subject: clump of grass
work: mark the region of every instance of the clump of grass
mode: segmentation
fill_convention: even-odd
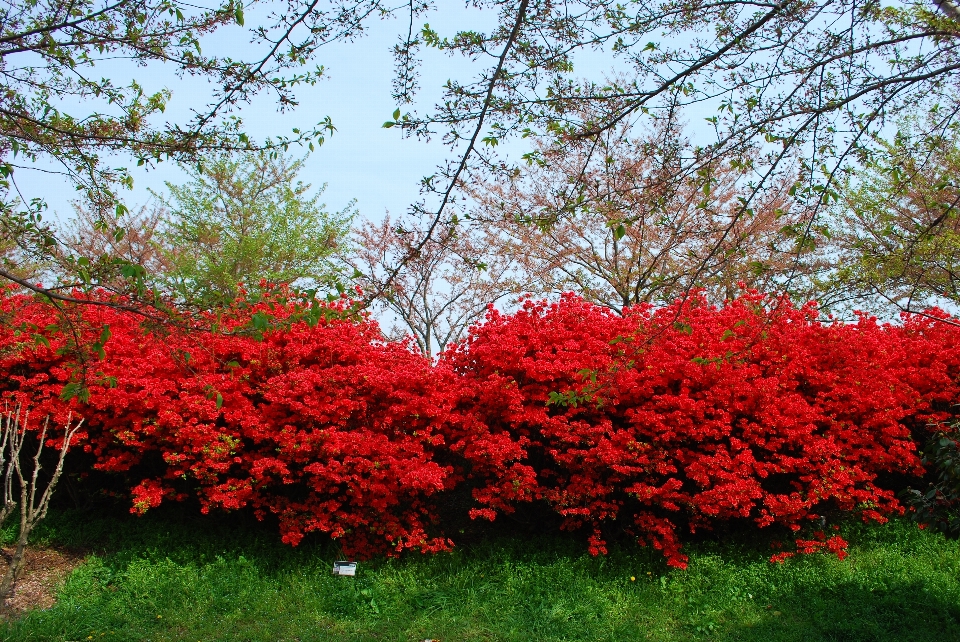
[[[589,557],[579,542],[558,536],[536,540],[505,537],[460,548],[449,554],[361,562],[357,577],[332,577],[331,562],[339,557],[334,544],[317,540],[295,549],[278,544],[275,532],[238,518],[195,521],[160,512],[147,518],[86,516],[66,513],[52,516],[37,538],[44,542],[88,546],[98,551],[69,578],[52,610],[33,612],[0,630],[4,640],[386,640],[529,641],[544,640],[754,640],[937,641],[960,640],[960,545],[937,534],[921,531],[905,520],[872,527],[849,525],[843,531],[854,543],[846,560],[821,555],[792,558],[783,564],[769,564],[770,551],[750,541],[702,542],[689,548],[691,562],[688,571],[668,570],[655,552],[632,546],[617,547],[606,557]]]

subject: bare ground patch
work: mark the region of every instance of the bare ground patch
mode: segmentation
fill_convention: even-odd
[[[83,552],[51,547],[28,547],[25,556],[25,563],[19,579],[14,588],[13,595],[0,608],[0,617],[16,617],[29,610],[51,608],[55,602],[56,591],[73,569],[80,565],[86,556]],[[0,574],[6,573],[14,548],[2,547],[0,551]]]

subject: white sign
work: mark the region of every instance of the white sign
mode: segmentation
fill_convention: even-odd
[[[333,575],[338,576],[356,576],[357,562],[341,561],[335,561],[333,565]]]

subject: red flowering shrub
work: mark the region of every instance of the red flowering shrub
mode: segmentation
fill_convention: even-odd
[[[58,417],[72,409],[86,418],[82,443],[101,470],[128,474],[136,513],[195,492],[204,510],[250,507],[260,516],[277,515],[284,541],[296,545],[308,531],[328,532],[356,556],[451,547],[439,523],[440,509],[456,487],[466,485],[475,501],[469,516],[489,519],[540,501],[558,513],[565,529],[588,529],[592,553],[605,552],[604,529],[613,522],[663,551],[670,565],[685,566],[681,534],[729,520],[751,520],[760,528],[776,523],[797,531],[829,511],[853,512],[873,521],[903,510],[890,490],[878,482],[885,473],[922,474],[913,439],[957,401],[960,352],[957,329],[926,317],[907,318],[901,326],[884,326],[867,317],[852,325],[819,323],[813,306],[799,308],[751,293],[719,309],[696,297],[664,309],[637,308],[618,315],[568,295],[556,304],[528,302],[513,316],[495,312],[435,364],[403,343],[385,342],[374,322],[348,315],[343,304],[305,306],[277,299],[239,305],[216,316],[217,332],[146,331],[140,318],[105,307],[80,306],[61,316],[33,298],[0,295],[0,390]],[[843,553],[843,539],[798,534],[797,551]],[[80,369],[91,390],[87,403],[60,397]],[[89,358],[78,361],[75,346],[87,346]]]
[[[621,317],[569,295],[554,305],[530,302],[511,317],[492,311],[466,342],[444,356],[474,386],[479,424],[500,444],[497,477],[481,479],[474,496],[483,507],[474,514],[492,519],[498,510],[514,510],[518,502],[543,499],[563,517],[565,528],[589,527],[591,552],[605,552],[604,522],[632,523],[638,539],[662,550],[671,565],[684,567],[677,528],[681,522],[693,530],[734,518],[750,518],[761,528],[778,522],[795,530],[832,508],[883,522],[885,514],[903,511],[892,492],[874,484],[884,472],[922,473],[910,429],[937,417],[936,404],[955,401],[960,361],[956,329],[929,319],[911,318],[901,327],[881,326],[868,317],[853,325],[818,323],[812,305],[797,310],[785,302],[748,294],[722,308],[710,307],[699,296],[660,310],[637,308]],[[837,537],[827,543],[798,541],[801,550],[841,550]],[[463,452],[491,470],[488,454]]]
[[[448,368],[435,366],[402,343],[384,343],[376,325],[370,321],[320,318],[314,327],[301,319],[282,329],[267,330],[260,339],[238,333],[257,315],[273,317],[275,326],[298,309],[264,302],[221,318],[221,334],[163,335],[144,331],[134,316],[103,308],[83,308],[86,341],[94,341],[104,325],[112,330],[87,405],[79,410],[87,419],[86,449],[96,455],[97,469],[130,472],[149,453],[161,454],[166,470],[160,478],[145,479],[133,488],[134,511],[142,512],[177,494],[178,479],[195,483],[204,509],[253,506],[259,514],[277,514],[285,543],[297,544],[306,532],[319,530],[344,539],[345,551],[361,555],[415,548],[426,551],[450,547],[449,540],[429,533],[432,517],[430,498],[450,484],[450,467],[438,464],[434,454],[444,443],[442,426],[457,419],[458,387]],[[5,326],[0,367],[10,375],[7,385],[46,410],[61,412],[68,405],[57,396],[72,374],[56,351],[66,339],[57,333],[46,337],[50,345],[25,343]],[[4,309],[42,334],[53,317],[47,307],[20,297],[6,298]]]

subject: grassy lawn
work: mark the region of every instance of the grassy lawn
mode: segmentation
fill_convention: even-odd
[[[794,558],[781,565],[769,564],[770,549],[747,542],[701,543],[690,547],[691,563],[687,571],[667,570],[659,556],[639,547],[623,546],[606,557],[591,558],[580,543],[559,537],[538,540],[509,538],[463,547],[453,553],[360,563],[358,577],[332,577],[330,567],[337,554],[332,544],[309,540],[296,549],[281,545],[274,531],[238,518],[202,519],[158,511],[144,518],[62,513],[52,515],[37,536],[42,544],[86,547],[97,551],[69,577],[52,609],[32,612],[8,625],[0,624],[0,640],[25,640],[376,640],[419,641],[644,640],[881,641],[960,640],[960,545],[902,521],[875,527],[849,526],[843,531],[853,542],[846,561],[822,555]]]

